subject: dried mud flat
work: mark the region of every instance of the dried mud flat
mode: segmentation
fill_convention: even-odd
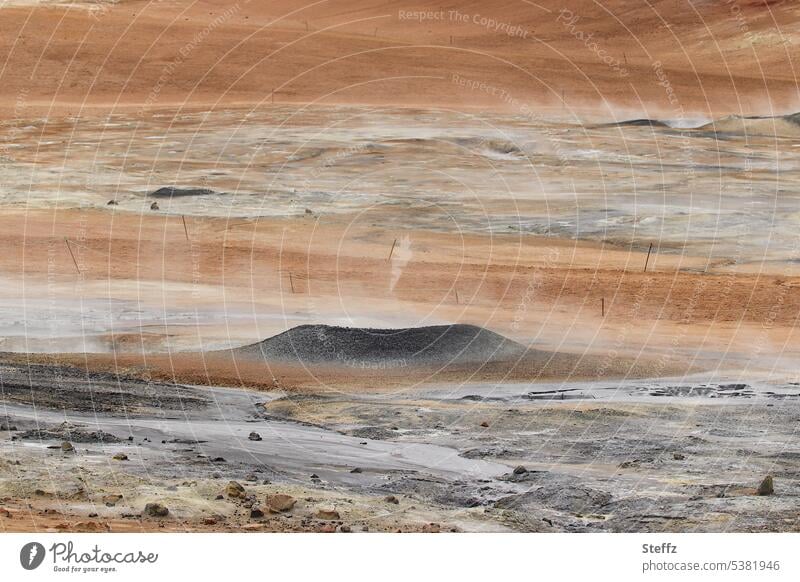
[[[680,380],[580,382],[540,384],[442,384],[373,393],[365,386],[314,394],[176,385],[107,374],[89,374],[61,366],[6,364],[2,367],[3,401],[0,407],[0,528],[6,531],[233,531],[597,531],[796,531],[800,529],[797,427],[800,420],[800,385],[757,382],[727,384],[708,376]],[[774,478],[774,494],[758,495],[756,489],[767,474]],[[65,380],[86,389],[51,390]]]

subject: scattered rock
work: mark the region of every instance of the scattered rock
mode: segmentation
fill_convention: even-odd
[[[150,205],[150,209],[155,211],[160,209],[158,204],[157,202],[154,202]]]
[[[528,472],[527,468],[521,465],[519,466],[518,466],[513,470],[513,474],[516,475],[522,475],[527,473]]]
[[[335,533],[336,531],[336,525],[334,524],[324,524],[320,526],[319,526],[317,530],[318,533]]]
[[[319,519],[328,520],[340,520],[340,514],[333,508],[320,508],[316,513],[316,517]]]
[[[440,533],[441,529],[440,525],[436,523],[431,523],[424,525],[422,528],[422,532],[425,533]]]
[[[351,533],[352,530],[351,530],[350,526],[345,525],[341,525],[340,527],[339,525],[338,531],[342,533]]]
[[[248,482],[256,482],[258,481],[258,477],[254,474],[250,474],[246,476],[245,479]]]
[[[763,479],[757,490],[757,495],[761,496],[773,495],[774,491],[773,476],[769,475]]]
[[[0,507],[0,517],[9,518],[9,520],[12,516],[12,515],[7,509]]]
[[[264,513],[261,509],[257,507],[252,507],[250,513],[250,517],[251,519],[262,518],[264,517]]]
[[[169,515],[169,511],[167,507],[160,503],[153,502],[146,504],[143,512],[145,516],[152,517],[165,517]]]
[[[395,504],[395,505],[399,504],[399,501],[396,496],[392,495],[388,495],[383,499],[388,503]]]
[[[216,519],[215,519],[211,517],[207,517],[202,520],[202,524],[205,525],[214,525],[217,523]]]
[[[676,460],[685,460],[685,455],[681,453],[676,452],[674,453],[673,454],[673,459]]]
[[[357,467],[350,471],[350,473],[354,474],[358,474],[362,473],[362,469]]]
[[[235,498],[245,498],[245,488],[239,483],[235,481],[230,481],[226,487],[225,492],[228,497]]]
[[[485,421],[484,421],[480,423],[480,426],[485,428],[488,427],[489,427],[489,423]]]
[[[248,439],[251,441],[262,441],[262,438],[260,434],[254,431],[249,434]]]
[[[291,496],[284,494],[275,494],[271,495],[267,495],[265,499],[265,503],[268,510],[274,513],[286,512],[291,510],[296,505],[296,500]]]
[[[123,453],[118,453],[111,457],[115,460],[120,461],[128,461],[129,459],[127,455]]]
[[[61,445],[61,450],[65,453],[71,453],[75,450],[73,444],[68,441],[63,441]]]
[[[119,204],[118,203],[116,200],[112,199],[107,202],[107,205],[111,206],[115,206]]]

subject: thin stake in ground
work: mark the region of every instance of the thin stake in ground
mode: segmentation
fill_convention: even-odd
[[[457,305],[458,304],[460,304],[460,301],[458,292],[457,288],[454,288],[455,296]]]
[[[64,240],[67,248],[75,266],[76,270],[80,275],[82,273],[81,272],[75,257],[71,248],[69,240],[65,237]]]
[[[653,245],[654,244],[650,243],[649,248],[647,255],[646,260],[644,267],[643,272],[646,272],[648,267],[650,257]]]
[[[295,288],[293,282],[293,276],[291,272],[290,271],[289,275],[291,290],[294,295],[295,292]]]
[[[181,216],[185,233],[186,239],[188,241],[190,240],[189,233],[188,235],[188,230],[185,218],[185,216],[183,215]]]
[[[605,302],[604,298],[601,298],[601,316],[604,317],[605,315]]]
[[[389,255],[387,261],[391,261],[392,255],[393,257],[393,252],[395,248],[397,241],[397,239],[394,239]]]

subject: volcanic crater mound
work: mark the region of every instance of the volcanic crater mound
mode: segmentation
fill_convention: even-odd
[[[478,364],[517,359],[527,351],[523,345],[481,327],[462,324],[446,325],[396,329],[353,328],[324,325],[302,325],[257,343],[235,349],[234,353],[241,357],[279,361],[298,362],[306,364],[411,366],[417,365]]]

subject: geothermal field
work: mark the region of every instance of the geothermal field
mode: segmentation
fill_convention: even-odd
[[[800,105],[789,50],[800,14],[791,3],[741,2],[737,13],[725,3],[637,2],[508,3],[504,2],[327,2],[303,8],[291,2],[56,2],[0,0],[0,468],[0,532],[268,531],[272,532],[800,532],[800,237]]]

